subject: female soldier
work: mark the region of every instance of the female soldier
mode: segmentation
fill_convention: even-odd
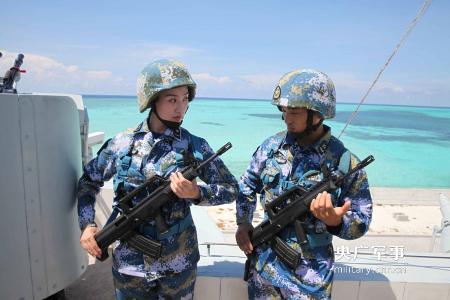
[[[204,139],[193,135],[180,126],[190,103],[195,96],[196,85],[185,66],[176,60],[158,60],[146,66],[139,76],[137,83],[137,93],[140,113],[150,108],[149,116],[132,132],[121,133],[105,143],[95,158],[86,165],[78,187],[78,206],[79,222],[82,233],[80,241],[83,248],[92,255],[99,257],[101,252],[93,236],[98,230],[94,222],[94,209],[95,197],[103,183],[113,177],[115,195],[117,199],[128,193],[153,175],[170,176],[171,190],[180,198],[176,202],[162,207],[161,212],[163,218],[170,228],[166,233],[160,234],[156,228],[154,219],[139,229],[141,235],[163,243],[161,257],[154,258],[131,247],[125,242],[118,242],[113,251],[113,275],[116,295],[117,299],[135,298],[140,299],[166,298],[171,299],[192,299],[196,275],[196,268],[199,257],[196,229],[190,213],[190,204],[217,205],[232,202],[237,194],[238,188],[236,181],[219,157],[200,171],[200,178],[207,184],[199,186],[195,180],[189,182],[177,170],[187,164],[187,158],[203,160],[213,155],[213,151]],[[134,206],[148,194],[141,194],[131,200]],[[149,193],[157,186],[150,188]]]

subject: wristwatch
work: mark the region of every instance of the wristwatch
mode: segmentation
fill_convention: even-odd
[[[83,231],[87,228],[89,227],[93,227],[97,228],[98,227],[96,223],[94,221],[93,223],[89,223],[84,226],[81,230],[82,231]]]

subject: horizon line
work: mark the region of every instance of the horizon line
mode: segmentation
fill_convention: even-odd
[[[406,107],[429,108],[450,109],[450,106],[437,106],[423,105],[401,104],[396,104],[374,103],[363,103],[363,105],[384,106],[397,106]],[[262,101],[271,101],[271,99],[253,98],[245,98],[223,97],[212,97],[201,96],[193,99],[205,100],[209,99],[214,100],[230,100],[234,101],[239,100]],[[136,95],[118,95],[96,94],[80,94],[83,96],[97,98],[103,97],[118,98],[136,98]],[[337,104],[348,104],[357,105],[360,103],[354,102],[348,102],[342,101],[344,102],[337,102]]]

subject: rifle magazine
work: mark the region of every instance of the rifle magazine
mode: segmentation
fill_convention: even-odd
[[[162,244],[156,241],[137,233],[135,233],[130,237],[125,241],[131,246],[131,247],[142,252],[151,257],[156,259],[160,257],[161,255],[162,248]]]
[[[301,257],[300,253],[299,253],[292,248],[284,241],[281,238],[277,237],[272,241],[271,246],[273,250],[276,254],[279,259],[287,266],[291,269],[295,269],[298,265]]]

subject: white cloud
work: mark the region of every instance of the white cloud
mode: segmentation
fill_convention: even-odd
[[[221,84],[225,84],[231,82],[231,78],[228,76],[214,76],[209,73],[197,73],[192,75],[195,81],[211,82]]]
[[[109,71],[86,71],[86,75],[87,79],[91,79],[95,80],[100,79],[106,79],[108,78],[113,74]]]
[[[354,74],[342,73],[335,73],[333,74],[329,74],[337,89],[342,88],[348,88],[359,89],[368,88],[370,83],[366,80],[362,80],[357,78]]]
[[[336,74],[330,75],[337,89],[351,89],[357,91],[364,90],[364,92],[368,90],[372,83],[375,78],[368,80],[357,79],[354,74],[349,74],[340,73]],[[410,86],[389,81],[385,81],[382,76],[376,83],[372,91],[373,93],[380,92],[384,92],[403,93],[409,90]]]
[[[272,90],[276,85],[276,84],[281,77],[281,74],[276,74],[270,73],[272,74],[252,74],[242,75],[238,76],[240,79],[245,81],[245,82],[250,84],[253,88],[267,90]]]
[[[18,86],[19,92],[38,92],[92,94],[135,94],[136,75],[142,66],[143,61],[147,62],[160,58],[166,54],[170,56],[188,56],[193,52],[199,50],[176,46],[157,44],[141,48],[141,55],[147,55],[149,59],[141,57],[125,57],[128,66],[118,68],[116,61],[111,62],[114,71],[97,69],[84,69],[75,62],[63,62],[50,57],[26,52],[22,67],[28,71],[22,75]],[[198,85],[198,95],[205,97],[251,98],[270,99],[277,82],[282,75],[274,72],[263,73],[233,74],[219,73],[220,75],[208,72],[206,67],[188,65],[189,69],[197,69],[193,76]],[[422,105],[429,102],[435,105],[448,106],[448,96],[450,92],[450,77],[441,77],[437,79],[421,78],[392,79],[386,80],[382,77],[366,100],[367,103],[388,103]],[[338,102],[359,102],[368,89],[374,78],[362,78],[350,73],[335,73],[329,74],[336,86]],[[0,77],[12,66],[17,54],[6,51],[2,51],[4,55],[0,60]],[[130,67],[130,61],[136,63],[140,67]]]
[[[233,75],[216,76],[206,72],[202,73],[197,73],[193,74],[194,79],[198,84],[198,95],[204,97],[247,98],[269,99],[272,96],[274,87],[281,76],[280,74],[264,74],[260,73],[239,75],[231,76]]]
[[[357,78],[354,74],[344,73],[329,74],[335,85],[338,102],[341,101],[359,102],[366,93],[373,82],[374,78],[369,80]],[[384,98],[388,94],[390,98],[394,97],[400,97],[408,90],[405,86],[397,83],[385,81],[381,77],[373,88],[367,99],[379,99],[383,95]]]
[[[423,105],[427,101],[433,102],[436,106],[448,106],[446,96],[450,91],[450,79],[446,78],[435,80],[408,79],[401,82],[385,81],[382,76],[378,81],[371,92],[366,99],[367,103],[405,104],[412,105]],[[366,80],[357,78],[354,74],[344,73],[329,74],[336,86],[337,98],[338,102],[359,102],[368,90],[374,79]]]
[[[74,65],[71,65],[67,67],[66,70],[66,71],[70,73],[77,72],[79,70],[78,66]]]
[[[67,65],[52,58],[36,54],[25,53],[22,69],[26,69],[26,73],[22,74],[18,87],[19,91],[24,92],[60,92],[83,93],[98,93],[117,90],[122,79],[113,78],[112,72],[107,70],[85,70],[76,65]],[[3,51],[4,56],[0,60],[0,70],[7,70],[12,66],[17,55],[14,53]]]
[[[401,93],[405,92],[405,88],[403,86],[390,82],[380,82],[380,81],[373,87],[374,92],[388,92]]]

